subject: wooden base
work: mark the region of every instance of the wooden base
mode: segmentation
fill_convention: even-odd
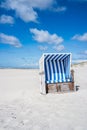
[[[51,93],[58,92],[62,92],[73,91],[74,89],[74,82],[67,82],[63,83],[58,83],[46,84],[46,93]]]

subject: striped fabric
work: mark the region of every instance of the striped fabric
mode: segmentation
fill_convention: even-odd
[[[70,66],[70,58],[71,54],[62,54],[58,53],[60,54],[45,54],[44,57],[44,61],[45,75],[45,79],[46,83],[50,83],[65,82],[70,82],[71,81]]]

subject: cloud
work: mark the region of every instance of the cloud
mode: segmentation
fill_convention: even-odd
[[[38,46],[38,48],[42,51],[44,51],[48,49],[48,47],[46,46]]]
[[[26,67],[38,67],[39,63],[37,62],[31,62],[29,63],[25,63],[21,66]]]
[[[32,22],[37,22],[38,15],[36,11],[34,10],[37,9],[42,10],[50,8],[50,6],[52,6],[54,2],[54,0],[5,0],[5,2],[2,2],[1,7],[2,7],[9,10],[14,10],[17,16],[21,18],[23,21],[27,22],[34,21]]]
[[[85,51],[82,51],[78,53],[74,54],[76,53],[73,53],[73,62],[82,61],[87,61],[87,50],[83,50]]]
[[[84,41],[85,43],[87,40],[87,32],[82,35],[80,35],[76,34],[76,35],[72,37],[72,40]]]
[[[87,50],[85,50],[79,53],[79,54],[83,56],[87,57]]]
[[[59,36],[56,34],[50,34],[48,31],[44,30],[46,31],[42,30],[39,30],[35,28],[33,28],[29,30],[31,31],[29,32],[33,33],[33,39],[37,41],[38,42],[43,43],[54,44],[58,44],[63,42],[63,38]]]
[[[22,45],[19,40],[19,39],[13,36],[10,36],[3,33],[0,33],[0,43],[4,44],[8,44],[14,46],[14,47],[18,47],[18,48],[22,46]]]
[[[86,60],[82,59],[84,60],[73,60],[71,61],[75,64],[85,62],[87,62],[87,58]]]
[[[37,57],[29,57],[31,56],[22,58],[22,67],[27,68],[27,67],[32,68],[33,67],[37,68],[39,64],[37,61]]]
[[[58,46],[55,46],[52,48],[58,51],[60,51],[64,50],[64,46],[62,45],[56,45]]]
[[[5,24],[13,24],[14,22],[14,18],[11,16],[6,15],[2,15],[0,18],[0,23]]]
[[[46,9],[51,11],[58,12],[65,11],[66,9],[66,7],[59,7],[57,4],[56,0],[5,0],[5,1],[1,3],[1,7],[9,10],[14,10],[16,14],[16,16],[20,18],[25,22],[37,22],[38,14],[36,10],[36,9],[41,10],[46,10]]]
[[[56,12],[63,12],[67,10],[68,9],[64,6],[60,6],[62,7],[53,8],[53,11]]]
[[[87,50],[86,51],[85,49],[84,54],[87,55]]]
[[[87,0],[69,0],[67,1],[74,2],[87,2]]]

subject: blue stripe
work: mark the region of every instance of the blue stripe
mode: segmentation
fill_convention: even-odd
[[[45,80],[47,83],[62,82],[71,81],[70,66],[70,54],[49,54],[45,55],[44,61],[45,75]]]
[[[61,62],[58,61],[59,74],[59,80],[57,81],[62,82],[62,73],[61,66]]]

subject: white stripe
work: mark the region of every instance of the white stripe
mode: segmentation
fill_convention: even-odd
[[[54,59],[55,55],[53,55],[50,60],[51,71],[52,77],[53,82],[54,80],[54,76],[53,65],[52,60]]]
[[[64,68],[62,60],[61,59],[62,71],[62,75],[63,79],[61,79],[65,81],[64,82],[66,81],[65,78]]]

